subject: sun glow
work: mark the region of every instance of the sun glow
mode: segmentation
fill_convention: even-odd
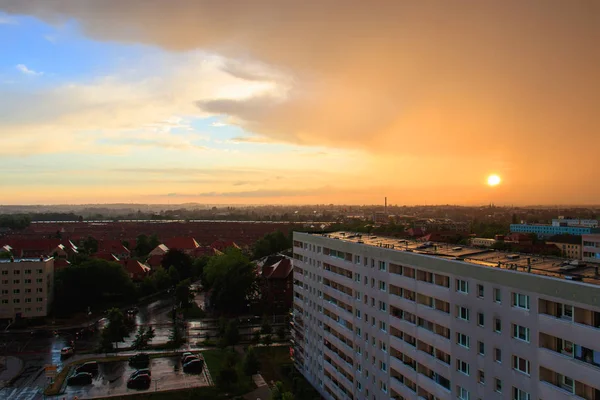
[[[490,186],[496,186],[500,184],[501,183],[501,179],[498,175],[492,174],[494,175],[490,175],[487,180],[487,184]]]

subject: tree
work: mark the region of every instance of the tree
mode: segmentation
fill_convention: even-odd
[[[264,315],[262,320],[261,331],[262,334],[270,335],[272,332],[272,327],[270,322],[270,318],[266,315]]]
[[[228,324],[225,333],[224,337],[225,339],[226,345],[230,346],[234,346],[239,343],[240,337],[237,319],[231,319]]]
[[[215,310],[226,313],[233,314],[244,312],[247,308],[252,294],[256,292],[256,267],[243,255],[239,249],[230,248],[222,255],[212,257],[205,268],[204,273],[206,287],[211,290],[211,303]]]
[[[108,311],[108,325],[104,329],[105,332],[103,332],[111,342],[115,343],[122,342],[124,338],[128,334],[123,314],[119,308],[113,308]]]
[[[160,267],[155,269],[151,277],[157,290],[162,291],[167,289],[172,286],[171,283],[171,278],[168,272],[164,268]]]
[[[72,265],[55,272],[55,287],[54,310],[59,316],[68,315],[73,312],[83,311],[90,307],[96,309],[105,307],[116,302],[132,301],[135,297],[136,291],[131,279],[120,264],[98,259],[83,259],[79,265]]]
[[[89,237],[85,239],[82,244],[85,254],[90,255],[95,254],[98,250],[98,240],[91,236],[87,236]]]
[[[256,242],[253,247],[253,258],[257,259],[282,251],[292,247],[292,243],[291,239],[282,232],[278,230],[279,231],[268,233],[262,238],[257,241]]]
[[[175,294],[176,300],[179,305],[182,309],[186,309],[191,307],[194,296],[190,289],[190,281],[191,280],[187,279],[180,282],[177,286],[175,290]]]
[[[191,277],[192,267],[192,261],[191,257],[180,250],[176,249],[170,249],[165,255],[161,263],[164,268],[170,269],[170,267],[175,267],[179,275],[180,279],[185,279]]]
[[[257,344],[259,343],[260,339],[260,331],[257,330],[256,332],[255,330],[252,336],[252,340],[251,338],[252,343]]]
[[[247,351],[243,360],[243,369],[245,374],[249,376],[256,374],[260,368],[260,361],[253,347],[249,347]]]
[[[147,326],[145,334],[145,338],[148,344],[155,338],[155,331],[153,327],[149,325],[150,326]]]
[[[204,269],[208,263],[210,257],[204,256],[197,258],[193,260],[191,271],[191,278],[194,280],[202,278]]]
[[[237,371],[232,367],[226,367],[221,370],[218,374],[216,380],[217,386],[223,390],[228,391],[232,388],[234,384],[238,382],[238,378]]]
[[[285,339],[286,334],[286,330],[284,326],[281,326],[277,329],[276,334],[281,342],[282,341]]]
[[[147,348],[150,341],[155,337],[155,333],[154,329],[150,326],[147,327],[141,326],[138,330],[133,343],[132,347],[135,349],[142,349]]]
[[[266,346],[270,346],[272,343],[272,336],[269,334],[268,334],[263,337],[263,344]]]
[[[180,276],[177,270],[174,266],[172,266],[168,268],[168,273],[171,285],[175,285],[179,283],[180,281]]]
[[[273,400],[294,400],[294,396],[293,393],[284,390],[283,382],[277,381],[271,392],[271,396],[270,399]]]
[[[183,334],[178,322],[174,322],[169,335],[168,340],[169,338],[169,343],[175,346],[179,346],[184,341]]]

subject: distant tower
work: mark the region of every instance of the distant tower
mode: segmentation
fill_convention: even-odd
[[[387,197],[385,197],[384,200],[384,212],[388,213],[387,212]]]

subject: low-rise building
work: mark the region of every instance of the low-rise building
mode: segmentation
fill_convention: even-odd
[[[582,255],[583,261],[591,262],[596,263],[600,263],[600,234],[594,234],[590,235],[582,235]]]
[[[535,234],[540,238],[545,238],[557,235],[582,235],[596,233],[600,233],[600,228],[580,225],[576,226],[570,225],[561,225],[531,224],[510,224],[510,231],[514,233],[531,233]]]
[[[470,243],[472,246],[481,247],[491,247],[498,242],[497,241],[496,239],[484,238],[472,238],[471,240],[470,238]]]
[[[581,236],[567,235],[557,235],[549,238],[546,242],[546,244],[553,245],[557,247],[561,250],[561,255],[571,259],[582,260],[582,240]]]
[[[47,316],[53,301],[54,289],[54,258],[42,258],[0,259],[0,319],[7,320],[17,320],[23,318],[34,318]]]

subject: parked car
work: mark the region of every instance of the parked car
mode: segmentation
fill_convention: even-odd
[[[150,369],[146,368],[141,369],[137,370],[131,374],[130,379],[135,378],[136,376],[145,374],[146,375],[151,376],[151,372]]]
[[[187,356],[191,356],[195,355],[191,352],[185,352],[183,353],[182,353],[181,357],[182,363]]]
[[[130,365],[147,367],[149,364],[149,355],[144,353],[139,353],[129,358],[129,363]]]
[[[67,385],[72,386],[77,386],[88,385],[92,383],[92,378],[93,380],[92,374],[87,372],[79,372],[74,375],[68,378],[67,381]]]
[[[199,358],[199,357],[195,355],[192,354],[187,356],[182,359],[182,365],[184,365],[192,360],[200,359]]]
[[[192,359],[183,365],[183,371],[186,373],[201,373],[204,365],[204,361],[198,358],[194,358],[196,359]]]
[[[64,358],[68,357],[74,354],[74,348],[70,346],[66,346],[68,347],[63,347],[61,350],[61,357]]]
[[[94,374],[98,372],[98,363],[95,361],[91,361],[83,364],[76,368],[76,373],[86,372],[87,373]]]
[[[142,389],[148,389],[151,383],[151,379],[149,375],[145,374],[139,374],[134,377],[130,378],[127,382],[127,388]]]

